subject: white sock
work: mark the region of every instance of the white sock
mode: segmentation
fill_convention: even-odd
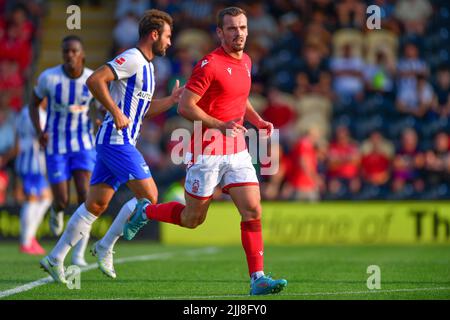
[[[90,235],[91,226],[90,226],[88,231],[83,236],[74,247],[73,249],[72,256],[72,261],[77,260],[84,260],[85,251],[87,247],[89,241]]]
[[[34,223],[36,211],[38,210],[39,206],[39,202],[34,201],[30,201],[29,203],[28,201],[26,206],[24,206],[23,219],[23,228],[24,226],[22,233],[22,245],[27,246],[31,245],[32,238],[33,238],[35,234],[34,231]],[[22,216],[21,218],[21,224],[22,222]]]
[[[88,235],[90,230],[93,223],[97,218],[96,216],[87,211],[84,203],[78,207],[78,208],[75,212],[71,217],[63,234],[59,240],[54,248],[49,255],[51,262],[56,263],[63,263],[65,258],[71,247],[77,244],[80,239],[85,235]]]
[[[262,271],[258,271],[253,273],[252,272],[251,278],[251,282],[253,282],[257,280],[259,278],[263,276],[264,276],[264,272]]]
[[[29,237],[30,218],[30,214],[31,210],[30,209],[31,203],[27,201],[23,203],[23,204],[20,211],[20,229],[21,231],[20,244],[24,246],[29,246],[30,244],[31,239]]]
[[[112,250],[117,240],[119,239],[123,232],[123,228],[126,222],[130,216],[135,207],[137,203],[137,198],[133,198],[124,204],[108,230],[104,237],[100,240],[99,245],[103,248]]]
[[[30,233],[32,238],[36,237],[37,231],[45,215],[46,214],[51,203],[51,200],[47,199],[45,199],[38,202],[37,201],[37,206],[36,211],[33,215],[32,224],[30,228]]]

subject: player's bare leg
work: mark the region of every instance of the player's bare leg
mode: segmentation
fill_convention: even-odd
[[[264,274],[264,248],[262,234],[261,218],[262,212],[259,186],[251,185],[247,186],[233,187],[229,189],[229,193],[241,216],[241,241],[246,255],[250,278],[251,278],[251,286],[250,295],[256,295],[278,293],[287,285],[287,281],[283,279],[278,280],[274,280]]]
[[[129,220],[124,227],[124,238],[128,240],[132,240],[139,230],[150,220],[154,220],[162,222],[170,223],[193,229],[203,223],[206,217],[212,197],[206,197],[202,199],[195,198],[186,193],[185,194],[186,205],[176,202],[171,202],[153,205],[147,199],[141,199],[138,203],[135,210]]]

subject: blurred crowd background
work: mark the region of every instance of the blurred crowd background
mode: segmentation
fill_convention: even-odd
[[[280,131],[280,142],[273,147],[280,159],[280,169],[276,175],[260,176],[262,197],[268,200],[294,200],[311,201],[345,199],[355,200],[450,199],[450,56],[450,3],[442,0],[338,0],[209,1],[205,0],[118,0],[115,4],[115,26],[111,33],[110,58],[137,44],[139,16],[147,9],[156,8],[170,13],[174,19],[172,45],[167,56],[154,59],[157,81],[157,96],[169,94],[177,78],[185,84],[197,60],[219,45],[215,34],[216,14],[221,8],[234,5],[247,10],[249,33],[246,50],[252,59],[252,86],[250,99],[256,109]],[[33,62],[39,54],[41,22],[49,8],[45,1],[0,1],[0,203],[20,201],[19,183],[14,172],[14,118],[29,98],[35,76]],[[168,112],[148,121],[143,128],[138,146],[149,165],[162,194],[170,198],[181,197],[185,167],[171,163],[170,152],[174,144],[170,139],[171,132],[178,127],[190,128],[190,124],[178,116],[175,107]],[[366,8],[376,4],[381,10],[381,30],[368,29]],[[112,6],[113,1],[96,0],[92,1],[73,1],[69,3],[95,7]],[[219,199],[226,197],[218,190],[215,197]]]

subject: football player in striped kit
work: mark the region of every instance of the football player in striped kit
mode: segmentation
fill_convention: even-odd
[[[94,72],[85,66],[85,56],[82,41],[79,37],[72,35],[65,37],[62,41],[62,54],[64,63],[48,69],[41,73],[38,79],[30,106],[30,115],[41,145],[45,148],[48,179],[50,183],[54,199],[51,209],[50,224],[52,232],[56,235],[60,235],[64,229],[63,214],[69,203],[70,181],[73,176],[79,204],[85,203],[89,182],[95,162],[94,138],[92,124],[89,115],[89,106],[92,96],[86,84],[86,79]],[[73,243],[75,247],[72,257],[72,264],[83,266],[87,265],[84,258],[84,254],[89,237],[89,232],[85,232],[81,240]],[[43,131],[39,125],[38,106],[45,97],[48,101],[46,125]]]
[[[51,203],[51,193],[46,176],[45,155],[44,151],[40,147],[39,142],[29,116],[29,111],[28,106],[25,106],[16,119],[16,145],[18,152],[15,162],[15,171],[21,179],[25,200],[21,207],[20,216],[21,237],[20,238],[20,251],[27,254],[36,255],[40,255],[45,254],[45,251],[36,240],[36,233]],[[39,108],[39,114],[41,127],[45,127],[46,112],[44,108]]]
[[[120,185],[125,183],[136,196],[123,206],[104,238],[93,246],[92,251],[98,258],[100,270],[112,278],[116,277],[112,261],[112,247],[122,233],[123,226],[133,210],[138,198],[147,198],[155,204],[157,200],[157,188],[146,162],[135,146],[144,117],[151,117],[165,111],[178,102],[183,90],[177,82],[170,96],[159,99],[153,99],[155,85],[154,68],[151,61],[155,55],[163,56],[171,43],[172,18],[167,13],[157,10],[150,10],[145,12],[139,23],[139,40],[137,47],[127,50],[94,72],[87,80],[87,84],[94,96],[108,111],[96,135],[96,145],[97,157],[86,201],[76,211],[69,220],[67,228],[50,254],[40,261],[41,266],[58,282],[66,283],[63,262],[72,245],[90,230],[92,224],[106,209],[114,194]]]

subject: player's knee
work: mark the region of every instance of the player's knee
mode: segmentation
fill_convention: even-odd
[[[261,219],[262,208],[261,207],[260,203],[250,203],[243,208],[241,208],[241,214],[246,220],[250,220]]]
[[[205,218],[204,216],[195,216],[193,217],[189,217],[186,219],[185,220],[183,224],[186,228],[194,229],[200,225],[204,222]]]
[[[97,216],[101,214],[107,209],[108,203],[104,202],[100,202],[99,201],[95,202],[86,202],[86,209],[91,213]]]

